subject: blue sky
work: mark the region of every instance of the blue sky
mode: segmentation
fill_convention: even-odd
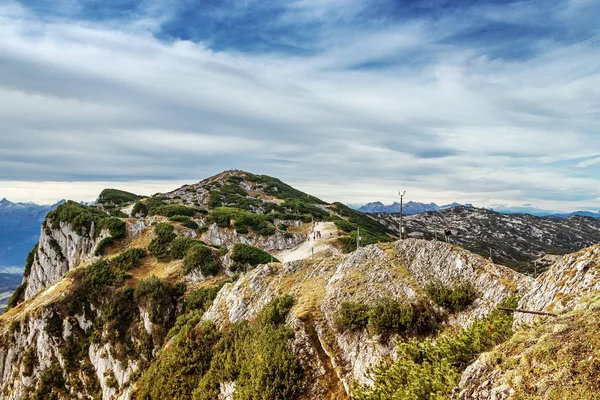
[[[106,185],[148,193],[171,189],[232,167],[274,175],[327,200],[360,203],[375,200],[391,202],[400,187],[407,190],[411,200],[444,202],[461,201],[478,205],[529,204],[553,210],[600,209],[600,22],[600,2],[590,0],[550,1],[434,1],[349,0],[141,1],[26,1],[0,1],[0,198],[48,202],[65,197],[89,201]]]

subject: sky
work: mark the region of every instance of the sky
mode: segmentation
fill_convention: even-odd
[[[398,190],[407,190],[406,201],[469,202],[479,206],[527,204],[556,211],[600,210],[600,7],[598,0],[477,1],[417,0],[203,0],[192,1],[142,0],[0,0],[0,196],[11,200],[50,203],[63,198],[90,201],[106,186],[148,194],[170,190],[232,168],[274,176],[326,200],[358,204],[378,200],[389,203],[398,199]]]

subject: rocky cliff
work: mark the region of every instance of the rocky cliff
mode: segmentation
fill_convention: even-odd
[[[596,245],[564,257],[533,282],[529,291],[524,295],[519,304],[520,309],[555,313],[557,318],[516,312],[515,327],[521,329],[510,341],[483,355],[464,372],[457,392],[460,399],[495,399],[558,398],[595,399],[599,390],[600,358],[597,350],[600,344],[595,332],[600,320],[600,245]]]

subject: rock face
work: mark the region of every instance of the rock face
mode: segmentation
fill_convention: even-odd
[[[530,290],[520,301],[519,307],[523,309],[559,313],[572,308],[585,296],[600,292],[600,245],[596,245],[563,257],[559,262],[555,264],[545,273],[536,279]],[[515,326],[533,323],[539,316],[521,313],[515,316]]]
[[[372,336],[364,329],[355,332],[341,330],[336,322],[340,303],[347,300],[369,304],[381,297],[391,297],[408,301],[427,296],[423,289],[427,283],[440,281],[450,285],[470,280],[480,295],[473,305],[449,319],[447,323],[465,327],[475,319],[487,315],[504,297],[525,292],[532,280],[505,267],[495,265],[460,248],[439,242],[430,242],[411,239],[390,244],[368,246],[348,255],[262,266],[243,276],[233,284],[225,285],[204,317],[223,327],[245,319],[250,319],[275,297],[289,292],[297,300],[286,322],[297,332],[293,347],[312,376],[308,381],[314,383],[307,398],[325,398],[327,394],[349,395],[352,382],[370,383],[368,369],[387,356],[394,356],[394,339]]]
[[[305,236],[299,233],[277,232],[273,235],[269,236],[261,236],[254,233],[244,234],[238,234],[235,230],[220,228],[215,224],[211,224],[206,232],[202,234],[202,240],[208,243],[221,246],[231,247],[238,242],[262,248],[267,251],[279,251],[293,248],[299,245],[305,240]]]
[[[25,299],[30,298],[46,287],[60,279],[65,273],[83,263],[92,259],[95,250],[102,239],[111,235],[105,230],[96,235],[94,231],[95,228],[93,224],[90,232],[86,235],[80,235],[73,230],[71,225],[65,222],[60,222],[60,228],[52,229],[47,223],[43,225],[37,252],[32,266],[30,275],[23,280],[26,284]]]
[[[573,393],[583,390],[596,390],[589,387],[597,377],[600,370],[594,350],[598,345],[595,332],[600,319],[600,245],[596,245],[564,257],[534,281],[519,303],[520,309],[551,312],[560,315],[555,318],[523,313],[516,313],[513,327],[518,330],[513,339],[489,353],[484,354],[463,373],[457,393],[459,399],[511,399],[528,394],[532,398],[566,398],[569,385],[579,386],[572,389]],[[593,373],[595,378],[583,379],[586,373]],[[573,398],[596,398],[583,396]]]

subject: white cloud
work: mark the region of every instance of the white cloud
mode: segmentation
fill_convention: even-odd
[[[565,207],[584,203],[600,205],[599,177],[555,165],[555,161],[595,157],[592,146],[599,117],[600,80],[598,43],[574,44],[544,37],[530,44],[537,50],[525,58],[499,58],[479,45],[451,41],[452,37],[482,23],[471,16],[446,16],[435,22],[421,20],[395,25],[389,23],[352,29],[343,23],[326,25],[318,36],[311,55],[251,54],[212,51],[206,44],[183,41],[162,42],[152,35],[164,20],[154,17],[161,12],[161,1],[147,5],[147,16],[117,28],[113,23],[84,23],[37,19],[14,3],[0,9],[0,57],[3,63],[0,72],[0,178],[4,192],[35,200],[73,196],[89,200],[107,181],[130,182],[145,191],[150,179],[194,182],[230,166],[270,174],[312,190],[328,200],[393,200],[398,187],[408,187],[416,200],[444,202],[459,201],[539,204],[556,200]],[[280,24],[300,16],[303,20],[347,21],[365,5],[357,1],[341,13],[338,0],[323,2],[301,0],[281,17]],[[24,181],[77,181],[79,189],[69,192],[69,185],[49,184],[53,191],[66,190],[64,195],[45,195]],[[501,21],[509,17],[498,8],[487,8],[478,14]],[[577,164],[582,168],[600,163],[596,157]],[[566,10],[560,9],[552,17],[564,22]],[[573,4],[569,13],[581,15]],[[355,68],[373,62],[373,68]]]

